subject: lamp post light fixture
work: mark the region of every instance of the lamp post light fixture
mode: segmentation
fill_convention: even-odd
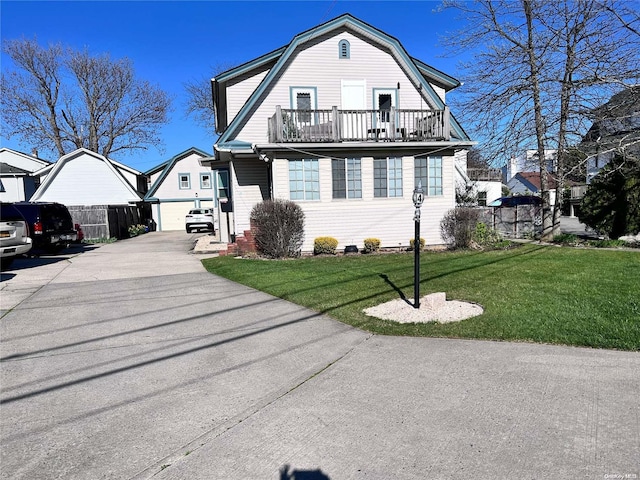
[[[419,310],[420,302],[419,298],[420,266],[420,220],[421,214],[420,209],[424,200],[424,192],[422,188],[421,182],[419,182],[418,186],[414,188],[412,199],[415,207],[414,220],[415,231],[414,240],[414,308]]]

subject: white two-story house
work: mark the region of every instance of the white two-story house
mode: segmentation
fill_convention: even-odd
[[[250,228],[250,211],[259,201],[272,198],[290,199],[298,203],[305,213],[305,238],[302,251],[311,251],[315,237],[332,236],[339,240],[339,248],[349,245],[363,246],[363,239],[370,237],[380,238],[382,247],[407,246],[414,234],[412,194],[415,186],[421,184],[427,196],[422,208],[421,233],[428,245],[441,244],[440,221],[444,214],[455,206],[455,159],[466,156],[466,150],[474,144],[449,110],[446,101],[447,92],[461,85],[456,79],[410,56],[397,39],[350,15],[346,14],[297,35],[285,46],[218,75],[212,82],[218,139],[210,165],[215,169],[229,169],[230,193],[226,209],[232,211],[232,234],[240,235]]]

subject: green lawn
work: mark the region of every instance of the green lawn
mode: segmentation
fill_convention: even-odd
[[[421,295],[441,291],[446,292],[448,301],[453,299],[476,302],[484,306],[485,314],[458,323],[440,324],[398,324],[366,316],[361,310],[400,297],[400,291],[409,298],[413,297],[413,253],[303,258],[278,261],[224,257],[208,259],[203,262],[208,271],[326,314],[350,325],[379,334],[448,337],[526,341],[640,351],[640,251],[578,249],[530,244],[509,250],[478,252],[425,252],[421,254]]]

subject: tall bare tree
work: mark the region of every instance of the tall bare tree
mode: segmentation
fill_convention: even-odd
[[[588,129],[590,112],[613,93],[638,82],[640,75],[640,38],[636,33],[640,26],[635,4],[617,0],[559,0],[555,2],[540,0],[479,0],[471,2],[445,0],[443,6],[458,9],[466,20],[465,29],[449,36],[444,42],[452,48],[474,50],[474,62],[464,65],[469,77],[465,78],[466,94],[463,99],[462,115],[478,137],[484,139],[483,151],[496,160],[512,153],[535,147],[538,153],[543,205],[543,238],[550,238],[558,231],[560,209],[551,205],[544,150],[558,150],[558,158],[554,173],[558,184],[555,206],[559,206],[565,174],[565,156],[568,146],[577,143]]]
[[[3,49],[11,57],[16,69],[2,73],[1,92],[3,134],[8,137],[16,136],[24,143],[61,156],[78,148],[86,148],[107,157],[117,152],[133,152],[161,144],[159,128],[168,121],[171,100],[164,91],[146,81],[136,79],[132,63],[128,58],[114,60],[107,54],[92,56],[87,50],[77,51],[58,44],[41,47],[34,38],[4,41]]]
[[[187,99],[185,112],[187,117],[193,118],[195,122],[210,133],[215,135],[215,112],[212,94],[211,78],[231,68],[231,65],[223,64],[219,64],[210,68],[212,75],[208,76],[202,76],[188,81],[183,84],[186,94]]]

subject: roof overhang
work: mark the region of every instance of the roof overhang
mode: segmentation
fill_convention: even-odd
[[[279,154],[286,153],[290,156],[319,155],[325,155],[333,157],[341,157],[355,155],[359,157],[368,156],[419,156],[439,154],[447,155],[458,150],[467,149],[477,144],[476,141],[454,141],[414,142],[404,142],[400,145],[396,142],[355,142],[333,143],[313,143],[275,144],[267,143],[254,145],[254,152],[252,157],[263,154],[268,157],[272,154]]]

